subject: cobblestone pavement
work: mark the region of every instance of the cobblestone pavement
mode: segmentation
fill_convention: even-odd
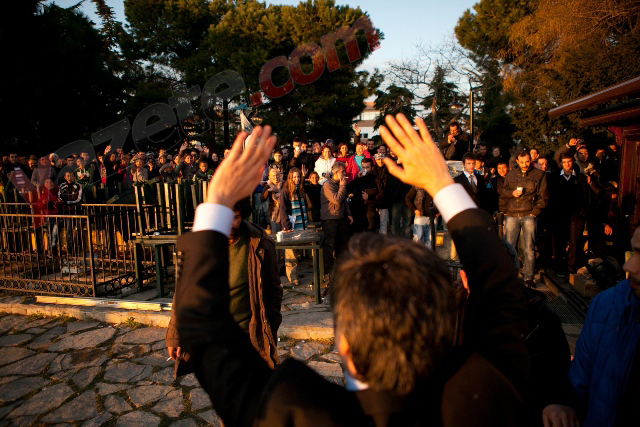
[[[78,321],[74,319],[0,314],[0,426],[10,425],[21,426],[44,425],[69,426],[161,426],[190,427],[200,425],[220,426],[220,421],[212,407],[208,397],[192,374],[173,381],[173,361],[168,361],[164,339],[165,329],[135,325],[112,325],[98,322]],[[329,341],[296,341],[285,338],[278,343],[278,353],[282,359],[293,357],[303,360],[311,367],[330,380],[343,385],[344,380],[338,357]]]

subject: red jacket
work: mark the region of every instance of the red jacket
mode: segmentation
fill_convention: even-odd
[[[360,170],[355,159],[355,154],[348,158],[346,166],[347,177],[349,182],[357,177]],[[369,151],[365,149],[363,154],[365,158],[371,158]]]
[[[36,213],[43,215],[57,215],[58,213],[57,202],[59,198],[59,190],[57,186],[53,186],[55,187],[51,190],[45,187],[40,188],[40,192],[36,206]]]

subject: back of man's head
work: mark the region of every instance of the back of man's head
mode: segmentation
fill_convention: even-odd
[[[445,263],[426,247],[405,239],[388,237],[376,234],[362,233],[352,238],[347,249],[334,268],[332,287],[332,302],[336,328],[346,338],[359,380],[368,384],[370,388],[404,394],[411,392],[418,381],[434,373],[442,360],[452,347],[453,340],[455,300],[451,274]]]

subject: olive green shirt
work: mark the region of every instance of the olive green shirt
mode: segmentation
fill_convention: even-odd
[[[249,246],[250,240],[249,231],[243,223],[240,228],[240,237],[236,242],[229,245],[229,279],[230,301],[230,311],[235,322],[243,329],[248,329],[251,316],[249,285],[248,259],[250,247]]]

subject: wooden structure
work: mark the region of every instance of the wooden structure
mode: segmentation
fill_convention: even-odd
[[[564,104],[549,111],[549,116],[553,118],[562,115],[581,111],[580,125],[584,127],[603,126],[608,128],[615,136],[615,142],[618,147],[619,159],[618,181],[619,185],[619,195],[618,200],[620,211],[630,226],[632,233],[640,221],[640,76]],[[612,106],[601,106],[612,101],[620,101]]]

